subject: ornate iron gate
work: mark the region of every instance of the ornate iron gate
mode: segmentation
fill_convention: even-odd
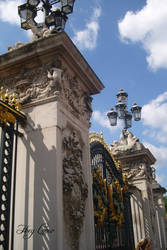
[[[96,250],[134,250],[133,231],[131,214],[130,203],[130,197],[127,184],[126,179],[123,180],[122,173],[119,165],[113,159],[109,148],[103,139],[103,137],[94,133],[93,132],[90,136],[91,163],[93,182],[93,195],[94,209],[95,231],[95,238]]]
[[[16,167],[17,138],[17,136],[21,136],[21,133],[18,132],[18,122],[23,123],[25,122],[26,118],[23,114],[19,112],[19,103],[16,101],[14,96],[11,98],[7,89],[6,94],[3,93],[3,88],[1,88],[0,93],[0,123],[1,131],[0,140],[1,138],[0,147],[0,249],[5,250],[9,250],[9,237],[11,244],[11,249],[13,249],[13,236],[12,231],[14,220],[15,185]],[[14,149],[15,151],[15,158],[13,154]],[[15,142],[15,150],[14,148],[14,141]],[[10,207],[12,202],[12,208]],[[13,158],[14,158],[14,165],[13,162]],[[12,214],[12,218],[10,218]]]

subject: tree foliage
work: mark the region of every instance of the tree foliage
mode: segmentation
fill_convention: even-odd
[[[163,199],[164,200],[166,215],[167,213],[167,196],[164,196]]]

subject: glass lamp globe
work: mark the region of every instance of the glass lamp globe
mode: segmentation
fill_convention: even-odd
[[[128,95],[125,91],[121,88],[119,93],[116,95],[118,100],[119,101],[126,105],[127,105]]]
[[[46,15],[45,22],[48,27],[49,27],[53,26],[57,32],[63,31],[65,27],[65,24],[68,19],[68,18],[60,9],[56,9],[58,10],[51,12],[51,14],[47,16]]]
[[[110,110],[107,114],[108,118],[111,126],[116,126],[117,124],[117,115],[118,117],[117,111],[116,113],[112,107],[111,108]]]
[[[124,121],[125,125],[124,123],[125,127],[125,129],[127,129],[131,127],[132,127],[132,115],[128,112],[125,113]]]
[[[135,103],[137,102],[135,102],[132,107],[131,110],[131,111],[133,115],[134,120],[137,121],[141,120],[141,110],[142,108]]]
[[[31,6],[31,5],[27,3],[19,6],[18,7],[18,13],[20,17],[21,21],[21,27],[26,30],[30,29],[29,24],[28,26],[28,21],[35,18],[37,14],[37,9],[33,6]]]
[[[124,119],[125,113],[125,111],[126,105],[120,101],[116,104],[116,106],[115,107],[118,113],[118,117],[121,119]]]
[[[75,0],[61,0],[61,4],[62,10],[66,15],[67,13],[67,15],[72,13],[73,12],[73,8]]]

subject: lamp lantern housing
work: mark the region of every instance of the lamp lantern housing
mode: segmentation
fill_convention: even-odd
[[[118,113],[114,111],[115,110],[111,107],[110,111],[107,113],[108,118],[111,126],[116,126],[117,124],[117,119]]]
[[[59,9],[55,10],[57,11],[52,11],[50,15],[49,13],[48,17],[47,15],[45,19],[45,24],[46,24],[48,28],[52,26],[54,26],[55,30],[59,32],[59,31],[63,31],[65,27],[66,22],[68,19],[68,17]]]
[[[28,21],[33,19],[35,18],[37,14],[37,10],[36,7],[33,6],[28,3],[18,6],[18,13],[20,17],[21,21],[21,28],[25,29],[26,30],[30,29],[30,27],[28,23]]]
[[[124,119],[125,113],[126,105],[120,101],[116,104],[116,106],[115,107],[118,113],[118,117],[121,119]]]
[[[141,110],[142,108],[135,103],[137,102],[135,102],[132,107],[131,110],[131,111],[133,115],[134,120],[137,121],[141,120]]]
[[[118,100],[119,101],[126,105],[127,105],[128,95],[125,91],[121,88],[119,93],[116,95]]]
[[[75,0],[60,0],[61,2],[62,11],[66,14],[71,14],[73,12],[73,8]]]

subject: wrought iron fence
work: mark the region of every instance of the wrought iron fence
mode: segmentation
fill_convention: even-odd
[[[119,164],[116,163],[113,158],[109,149],[100,136],[100,141],[94,140],[90,143],[91,155],[91,163],[93,182],[93,194],[94,210],[95,232],[95,240],[96,250],[134,250],[133,231],[131,214],[130,201],[130,196],[128,190],[127,184],[123,180],[122,173],[119,168]],[[97,134],[96,137],[97,140]]]

